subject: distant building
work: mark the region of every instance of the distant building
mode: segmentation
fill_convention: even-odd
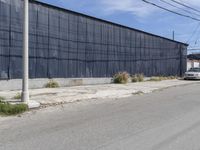
[[[200,54],[191,54],[187,56],[187,70],[191,69],[189,68],[200,67]]]

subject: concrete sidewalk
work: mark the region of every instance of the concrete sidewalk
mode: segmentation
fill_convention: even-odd
[[[151,81],[145,82],[136,83],[120,84],[112,84],[96,85],[84,86],[64,87],[52,89],[51,88],[35,89],[31,89],[30,92],[30,99],[40,103],[43,106],[48,106],[61,104],[84,100],[93,99],[100,99],[117,98],[128,97],[137,94],[141,94],[150,93],[156,90],[159,90],[165,88],[190,84],[200,83],[200,81],[194,81],[174,80],[164,80],[166,81],[154,82],[149,82]],[[7,101],[20,101],[13,98],[17,93],[20,93],[20,91],[0,91],[0,96],[1,96],[5,97]]]

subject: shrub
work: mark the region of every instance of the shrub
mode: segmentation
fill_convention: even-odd
[[[4,100],[5,100],[5,98],[1,96],[0,97],[0,102]]]
[[[144,81],[144,75],[142,74],[136,74],[131,77],[132,82],[140,82]]]
[[[134,82],[138,82],[138,78],[137,75],[133,75],[132,77],[131,75],[131,81]]]
[[[20,114],[28,110],[28,106],[25,104],[17,104],[13,105],[6,102],[0,102],[0,115],[13,115]]]
[[[118,83],[123,84],[127,83],[129,78],[129,74],[126,72],[120,72],[116,74],[115,74],[113,78],[114,83]]]
[[[144,81],[144,75],[142,74],[138,74],[137,76],[138,78],[139,83],[140,82]]]
[[[17,99],[21,99],[22,95],[21,97],[21,93],[18,93],[12,98]]]
[[[54,81],[55,80],[51,80],[44,86],[47,88],[58,88],[59,86],[58,82]]]

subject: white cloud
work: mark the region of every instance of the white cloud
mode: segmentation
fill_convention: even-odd
[[[106,13],[124,12],[132,13],[133,14],[141,17],[146,16],[156,11],[157,10],[156,8],[149,5],[147,5],[143,2],[140,0],[103,0],[99,3],[101,3],[102,6],[103,4],[104,11],[108,12]]]
[[[164,10],[162,11],[158,8],[149,4],[146,3],[141,0],[91,0],[93,1],[89,0],[58,0],[58,1],[63,3],[63,5],[66,4],[65,6],[74,6],[75,3],[76,5],[76,7],[83,9],[87,9],[87,11],[98,12],[104,15],[108,15],[118,13],[129,13],[142,18],[145,17],[149,17],[147,16],[152,15],[155,13],[165,12]],[[185,0],[175,0],[180,2],[200,10],[200,0],[189,0],[191,1]],[[183,13],[182,11],[177,9],[162,2],[160,1],[162,0],[147,0],[149,1],[157,4],[169,9]],[[170,3],[179,7],[184,7],[182,6],[172,2],[171,0],[164,0],[169,3]],[[184,8],[188,10],[190,9],[186,8]]]
[[[137,16],[141,17],[145,17],[157,12],[161,10],[160,9],[146,3],[141,0],[102,0],[98,2],[102,7],[102,11],[107,13],[110,14],[118,12],[124,12],[131,13]],[[185,0],[176,0],[187,5],[192,6],[190,7],[200,8],[200,0],[189,0],[191,1]],[[149,1],[160,5],[173,10],[175,10],[177,9],[164,3],[159,0],[147,0]],[[184,7],[182,6],[177,4],[172,2],[173,1],[166,0],[166,2],[168,2],[179,7]],[[185,9],[187,9],[186,7]]]

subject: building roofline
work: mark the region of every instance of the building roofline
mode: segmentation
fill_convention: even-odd
[[[92,16],[78,12],[74,11],[61,7],[52,5],[47,3],[41,2],[37,0],[30,0],[30,2],[46,6],[52,8],[64,11],[75,14],[89,18],[100,21],[110,24],[115,25],[119,27],[121,27],[132,30],[144,33],[149,35],[158,37],[169,41],[178,43],[182,44],[186,46],[189,46],[189,44],[174,40],[158,35],[151,33],[147,32],[137,29],[127,26],[113,22],[106,20],[102,19]]]

